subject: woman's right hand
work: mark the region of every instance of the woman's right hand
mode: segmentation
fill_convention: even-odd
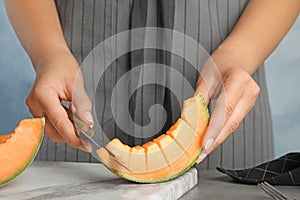
[[[62,52],[57,52],[45,58],[35,65],[36,73],[36,79],[32,89],[26,101],[27,104],[32,115],[36,117],[45,117],[46,122],[45,129],[46,134],[55,142],[66,142],[71,146],[86,151],[90,151],[90,149],[86,149],[79,138],[76,135],[73,125],[69,119],[67,114],[61,104],[61,100],[72,101],[72,110],[84,121],[89,125],[93,125],[93,119],[91,113],[91,103],[84,89],[83,80],[81,73],[78,73],[80,68],[77,62],[70,51],[64,51]],[[73,96],[74,87],[76,90],[76,96]]]

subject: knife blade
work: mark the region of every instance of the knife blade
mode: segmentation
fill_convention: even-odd
[[[101,146],[92,138],[94,135],[94,130],[87,124],[83,121],[74,113],[66,106],[62,104],[62,105],[66,111],[70,120],[73,124],[76,130],[75,133],[76,131],[77,136],[81,138],[82,139],[78,134],[82,133],[82,134],[92,145],[93,149],[98,150]],[[120,165],[125,169],[131,172],[131,170],[129,169],[123,164],[118,160],[117,160],[115,155],[108,149],[104,146],[103,147],[108,153],[112,158],[112,159]]]

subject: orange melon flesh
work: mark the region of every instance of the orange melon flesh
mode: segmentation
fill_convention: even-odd
[[[0,168],[1,166],[0,175],[0,186],[8,182],[13,179],[21,173],[31,162],[34,158],[40,146],[43,137],[44,129],[44,118],[37,118],[35,119],[26,119],[21,121],[19,125],[15,128],[14,133],[7,135],[0,136]]]
[[[115,173],[116,172],[123,173],[127,171],[128,172],[129,172],[128,169],[124,168],[120,163],[116,162],[112,156],[110,156],[110,155],[105,148],[101,147],[103,148],[99,148],[97,151],[98,156],[102,155],[101,156],[101,158],[100,158],[105,165],[112,171]],[[122,164],[125,166],[123,163]]]
[[[176,162],[179,158],[185,154],[185,152],[176,142],[173,138],[168,135],[162,134],[164,135],[162,135],[155,139],[154,140],[160,147],[163,154],[165,158],[169,165],[170,166],[172,166],[174,162]]]
[[[183,109],[181,114],[181,118],[186,122],[198,133],[202,133],[207,127],[207,126],[209,119],[209,113],[205,103],[205,101],[201,94],[196,96],[188,99],[184,101],[183,105]]]
[[[168,167],[168,164],[158,144],[154,142],[149,142],[143,145],[144,149],[145,147],[146,155],[147,171],[148,173],[151,172],[162,169],[163,168]]]
[[[0,144],[3,143],[7,142],[5,141],[12,137],[13,134],[8,134],[0,136]]]
[[[111,156],[107,152],[104,148],[100,148],[97,152],[101,160],[106,167],[114,173],[119,176],[128,180],[141,183],[157,183],[167,181],[172,179],[182,174],[190,168],[196,161],[200,153],[201,146],[201,137],[197,137],[193,142],[189,150],[191,155],[190,157],[185,154],[179,159],[172,164],[172,168],[168,166],[158,170],[148,173],[140,173],[130,172],[122,167],[122,166],[113,160]]]
[[[107,144],[106,149],[108,149],[110,152],[116,156],[116,160],[117,158],[121,163],[125,165],[126,168],[129,168],[130,157],[131,153],[131,148],[127,145],[123,144],[119,139],[115,138],[112,141]]]
[[[131,149],[129,146],[125,145],[118,139],[114,138],[111,142],[107,144],[106,148],[101,148],[98,150],[98,154],[103,155],[105,154],[107,158],[110,162],[114,162],[114,169],[123,172],[130,172],[127,170],[133,171],[139,169],[144,172],[151,172],[169,166],[163,155],[160,148],[157,144],[153,142],[149,142],[143,145],[142,147],[138,146]],[[118,163],[113,161],[112,156],[111,158],[106,150],[108,150],[115,155],[115,159],[116,159],[123,164],[121,165]],[[141,160],[137,159],[134,156],[140,156],[142,154]],[[145,166],[144,163],[144,158],[147,161]],[[131,158],[131,152],[135,155]],[[116,146],[119,145],[119,148]],[[134,153],[138,153],[137,155]],[[127,146],[124,148],[122,147]],[[122,167],[125,166],[126,168]]]
[[[196,136],[197,138],[197,133],[184,121],[183,121],[180,117],[175,124],[169,129],[166,134],[172,137],[181,148],[188,154],[189,154],[188,152],[189,148],[193,142]]]
[[[145,148],[144,148],[140,146],[136,146],[136,147],[131,148],[131,152],[130,156],[129,167],[130,171],[132,171],[136,173],[143,173],[147,172],[146,159],[146,155]]]
[[[135,182],[148,183],[154,183],[166,181],[175,178],[189,169],[196,161],[201,151],[202,145],[202,140],[205,134],[209,119],[208,110],[202,96],[198,95],[185,101],[181,117],[177,121],[167,132],[152,141],[145,144],[141,147],[139,146],[131,148],[131,151],[129,164],[127,164],[126,159],[120,159],[123,165],[129,168],[129,171],[116,162],[104,148],[100,148],[97,152],[99,157],[105,166],[114,173],[124,178]],[[113,142],[116,138],[109,143],[114,143],[116,148],[123,149],[124,145],[121,141]],[[116,158],[122,155],[128,155],[123,153],[117,153]],[[111,145],[108,143],[106,148]]]

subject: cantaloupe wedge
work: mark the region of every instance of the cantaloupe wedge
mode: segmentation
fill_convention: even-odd
[[[184,104],[181,117],[177,121],[166,133],[143,145],[130,148],[117,139],[114,139],[106,145],[106,149],[102,147],[97,152],[100,159],[106,167],[119,176],[135,182],[148,183],[154,183],[166,181],[174,178],[180,175],[189,169],[196,161],[201,151],[202,145],[202,140],[205,134],[209,119],[209,115],[208,110],[202,96],[198,95],[185,101]],[[105,150],[107,149],[115,155],[115,159]]]
[[[15,129],[13,133],[6,135],[0,136],[0,186],[5,184],[12,180],[25,170],[27,166],[31,163],[37,153],[43,138],[44,130],[44,118],[38,118],[34,119],[28,119],[22,120],[19,124]]]

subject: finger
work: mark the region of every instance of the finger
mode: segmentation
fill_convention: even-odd
[[[210,119],[210,121],[206,132],[205,137],[202,144],[202,151],[197,161],[197,164],[204,160],[207,155],[207,149],[209,149],[214,142],[215,138],[217,138],[218,135],[224,126],[225,122],[225,111],[222,104],[225,98],[225,95],[223,91],[219,96]]]
[[[199,76],[197,83],[197,85],[196,89],[194,93],[194,96],[196,96],[200,94],[202,95],[204,99],[206,104],[208,105],[210,100],[210,95],[211,97],[210,90],[208,88],[206,81],[201,77],[203,76]]]
[[[225,124],[231,115],[237,104],[243,94],[245,89],[251,80],[249,75],[245,73],[241,73],[238,71],[229,72],[225,75],[224,80],[224,85],[221,93],[218,98],[213,112],[210,121],[208,130],[204,138],[203,143],[204,150],[209,149],[214,142],[217,137]]]
[[[237,129],[244,118],[248,113],[251,109],[254,104],[254,103],[250,105],[248,104],[251,103],[246,101],[248,100],[242,99],[238,104],[236,108],[232,114],[230,118],[226,123],[223,130],[222,130],[217,138],[211,148],[206,151],[206,154],[209,154],[216,148],[225,141],[226,138],[233,133]]]
[[[222,81],[222,78],[219,72],[219,70],[211,57],[207,59],[203,65],[196,85],[196,89],[194,95],[196,95],[200,93],[204,96],[205,102],[208,104],[211,98],[215,97],[219,92]]]
[[[30,113],[35,117],[45,117],[45,132],[53,142],[64,142],[64,140],[63,139],[52,125],[47,117],[43,114],[43,110],[42,110],[40,105],[37,102],[33,107],[31,103],[27,103],[29,108]]]
[[[61,136],[52,125],[50,121],[46,116],[45,118],[45,131],[46,133],[53,142],[65,142],[63,138]]]
[[[40,97],[41,104],[50,122],[56,130],[61,136],[70,146],[81,149],[81,150],[85,150],[85,149],[80,139],[76,136],[75,131],[73,125],[70,121],[66,112],[62,106],[59,99],[58,100],[57,93],[53,90],[48,90],[47,93]]]
[[[91,113],[92,109],[92,105],[90,100],[84,88],[84,86],[82,80],[82,76],[81,78],[77,78],[77,83],[76,81],[73,94],[72,105],[72,110],[75,111],[76,111],[76,113],[79,117],[81,119],[86,123],[89,125],[93,126],[94,121]],[[80,76],[81,76],[81,74],[77,75]]]
[[[226,138],[235,131],[236,131],[242,121],[254,106],[257,98],[259,94],[260,90],[259,88],[254,81],[252,81],[256,84],[250,83],[253,85],[247,90],[246,90],[241,99],[238,103],[234,111],[226,123],[223,129],[220,133],[214,144],[207,152],[208,154],[212,152],[216,147],[223,143]]]
[[[200,162],[208,155],[217,147],[224,142],[226,138],[236,130],[240,124],[247,114],[248,114],[255,104],[258,95],[260,90],[256,83],[253,81],[243,95],[240,101],[238,102],[236,107],[232,114],[226,123],[224,127],[220,132],[220,133],[212,146],[208,149],[204,150],[202,154],[197,161],[198,164]]]
[[[232,114],[223,127],[223,123],[220,123],[220,119],[216,120],[216,119],[213,121],[219,121],[214,125],[218,127],[214,127],[210,126],[207,134],[211,137],[204,144],[203,149],[197,161],[197,163],[199,163],[203,161],[206,157],[208,155],[218,146],[233,132],[237,129],[240,123],[249,111],[251,106],[245,99],[242,99],[242,100],[238,102],[236,107]],[[224,127],[223,129],[221,128]]]
[[[92,151],[92,147],[91,143],[87,140],[81,139],[83,140],[81,140],[87,152],[91,153]]]
[[[74,113],[76,113],[76,108],[72,103],[69,105],[69,109]]]
[[[225,111],[225,121],[227,121],[235,108],[238,102],[244,93],[247,88],[247,87],[252,79],[251,79],[250,75],[245,72],[240,72],[240,70],[235,70],[233,71],[231,70],[224,75],[224,79],[223,86],[225,92],[224,94],[225,99],[224,99],[220,102],[223,106],[223,108]]]

